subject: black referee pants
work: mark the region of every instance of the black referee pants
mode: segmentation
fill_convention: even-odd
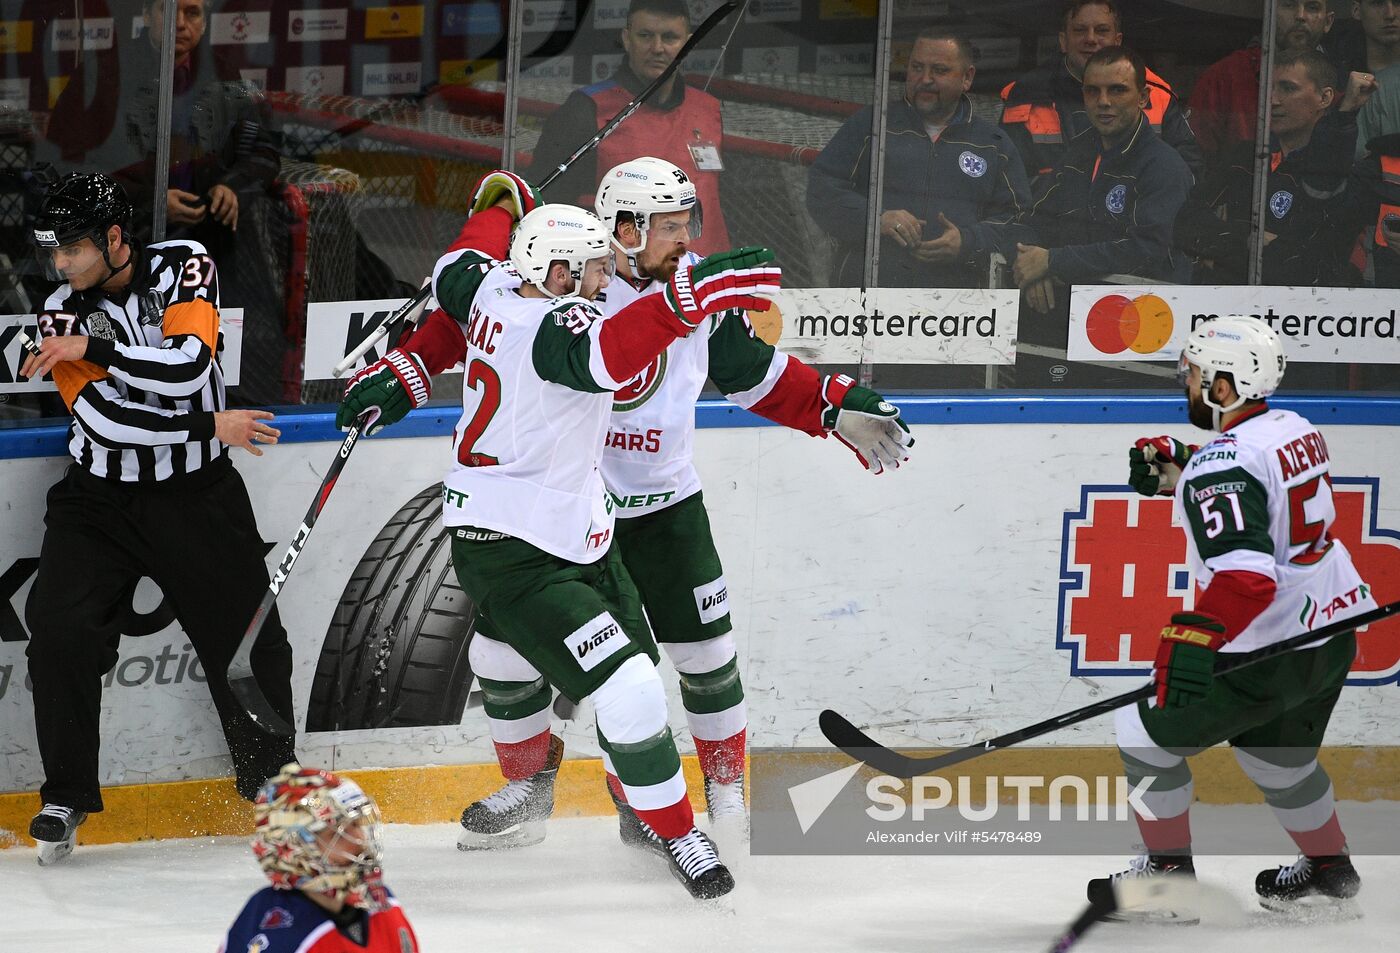
[[[136,582],[146,575],[158,584],[199,658],[229,746],[240,795],[252,800],[260,784],[294,756],[292,740],[266,734],[251,721],[229,691],[225,672],[269,581],[261,541],[243,480],[227,462],[218,471],[195,476],[195,485],[134,487],[95,477],[74,464],[48,492],[45,533],[38,572],[25,608],[31,639],[27,649],[38,742],[46,778],[40,793],[43,801],[94,813],[103,809],[99,778],[100,707],[103,676],[118,662],[117,645]],[[278,713],[292,723],[291,649],[274,607],[253,652],[251,661],[259,684]]]

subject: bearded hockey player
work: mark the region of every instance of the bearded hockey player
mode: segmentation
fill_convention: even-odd
[[[1141,439],[1130,452],[1130,483],[1143,495],[1174,494],[1177,514],[1187,532],[1190,567],[1203,590],[1192,609],[1172,616],[1164,627],[1154,666],[1155,699],[1118,710],[1117,739],[1129,785],[1152,779],[1142,800],[1155,818],[1137,817],[1147,852],[1125,872],[1089,882],[1089,899],[1101,901],[1119,877],[1194,875],[1189,812],[1194,786],[1185,756],[1228,741],[1245,773],[1254,781],[1301,855],[1295,863],[1261,872],[1254,883],[1261,904],[1274,910],[1321,904],[1344,911],[1361,886],[1334,805],[1333,786],[1316,754],[1357,650],[1354,631],[1218,677],[1214,673],[1217,654],[1254,650],[1288,638],[1299,630],[1342,620],[1375,607],[1369,588],[1359,576],[1343,543],[1328,532],[1335,517],[1327,443],[1313,424],[1294,412],[1274,409],[1266,403],[1282,379],[1286,362],[1278,334],[1257,317],[1222,317],[1202,324],[1191,333],[1180,363],[1192,424],[1217,435],[1199,448],[1167,436]],[[1176,911],[1176,919],[1192,920],[1191,911]]]

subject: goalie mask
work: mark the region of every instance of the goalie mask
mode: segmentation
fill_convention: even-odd
[[[694,184],[680,168],[662,159],[651,157],[643,157],[617,165],[603,177],[595,196],[595,209],[607,228],[614,245],[627,256],[634,273],[638,272],[637,257],[646,248],[652,227],[651,216],[658,213],[689,211],[687,229],[691,243],[702,235],[703,213]],[[617,237],[619,215],[629,215],[639,231],[639,243],[634,247],[625,246]]]
[[[297,889],[338,899],[349,905],[373,911],[382,908],[388,898],[381,881],[381,818],[377,807],[355,782],[328,772],[289,763],[261,789],[254,806],[255,831],[251,847],[269,881],[278,889]]]
[[[71,173],[52,185],[40,201],[32,222],[31,237],[36,256],[47,278],[54,281],[65,281],[88,270],[101,259],[106,265],[109,273],[96,283],[99,287],[131,263],[114,268],[109,256],[107,233],[112,224],[121,227],[122,241],[127,243],[131,225],[132,206],[121,186],[109,176],[93,173]]]
[[[610,275],[612,262],[607,234],[602,223],[592,212],[569,205],[547,204],[535,208],[520,220],[510,243],[510,261],[525,280],[542,292],[552,297],[557,295],[545,287],[552,263],[563,261],[574,281],[574,288],[562,294],[576,294],[582,292],[584,269],[588,262],[603,258]]]
[[[1249,400],[1264,400],[1274,393],[1282,379],[1287,364],[1279,334],[1262,319],[1252,316],[1223,316],[1203,323],[1191,332],[1179,361],[1178,380],[1185,387],[1192,365],[1200,368],[1202,399],[1212,412],[1215,431],[1221,428],[1221,415],[1237,409]],[[1212,385],[1219,373],[1230,373],[1237,396],[1228,407],[1216,403],[1211,394]]]

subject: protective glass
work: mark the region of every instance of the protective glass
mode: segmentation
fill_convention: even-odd
[[[1187,386],[1190,376],[1191,364],[1188,359],[1186,352],[1183,350],[1180,356],[1178,363],[1176,379],[1179,386],[1183,387]]]

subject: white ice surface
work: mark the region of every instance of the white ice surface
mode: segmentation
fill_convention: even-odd
[[[723,907],[703,907],[688,898],[658,860],[620,846],[614,819],[552,820],[547,841],[529,849],[491,854],[458,852],[454,825],[388,826],[386,838],[388,882],[402,902],[427,953],[625,953],[749,953],[835,951],[1040,953],[1082,907],[1085,880],[1122,867],[1125,857],[749,857],[732,850],[725,852],[740,884]],[[59,866],[40,869],[30,848],[0,850],[0,950],[4,953],[211,953],[244,901],[264,883],[242,838],[219,838],[125,845],[81,846]],[[1392,949],[1400,932],[1400,858],[1361,856],[1355,861],[1364,878],[1361,920],[1321,925],[1284,924],[1256,906],[1251,895],[1257,870],[1292,858],[1199,857],[1201,878],[1229,889],[1239,906],[1208,911],[1199,927],[1101,925],[1075,951],[1278,953],[1285,950],[1370,951]]]

